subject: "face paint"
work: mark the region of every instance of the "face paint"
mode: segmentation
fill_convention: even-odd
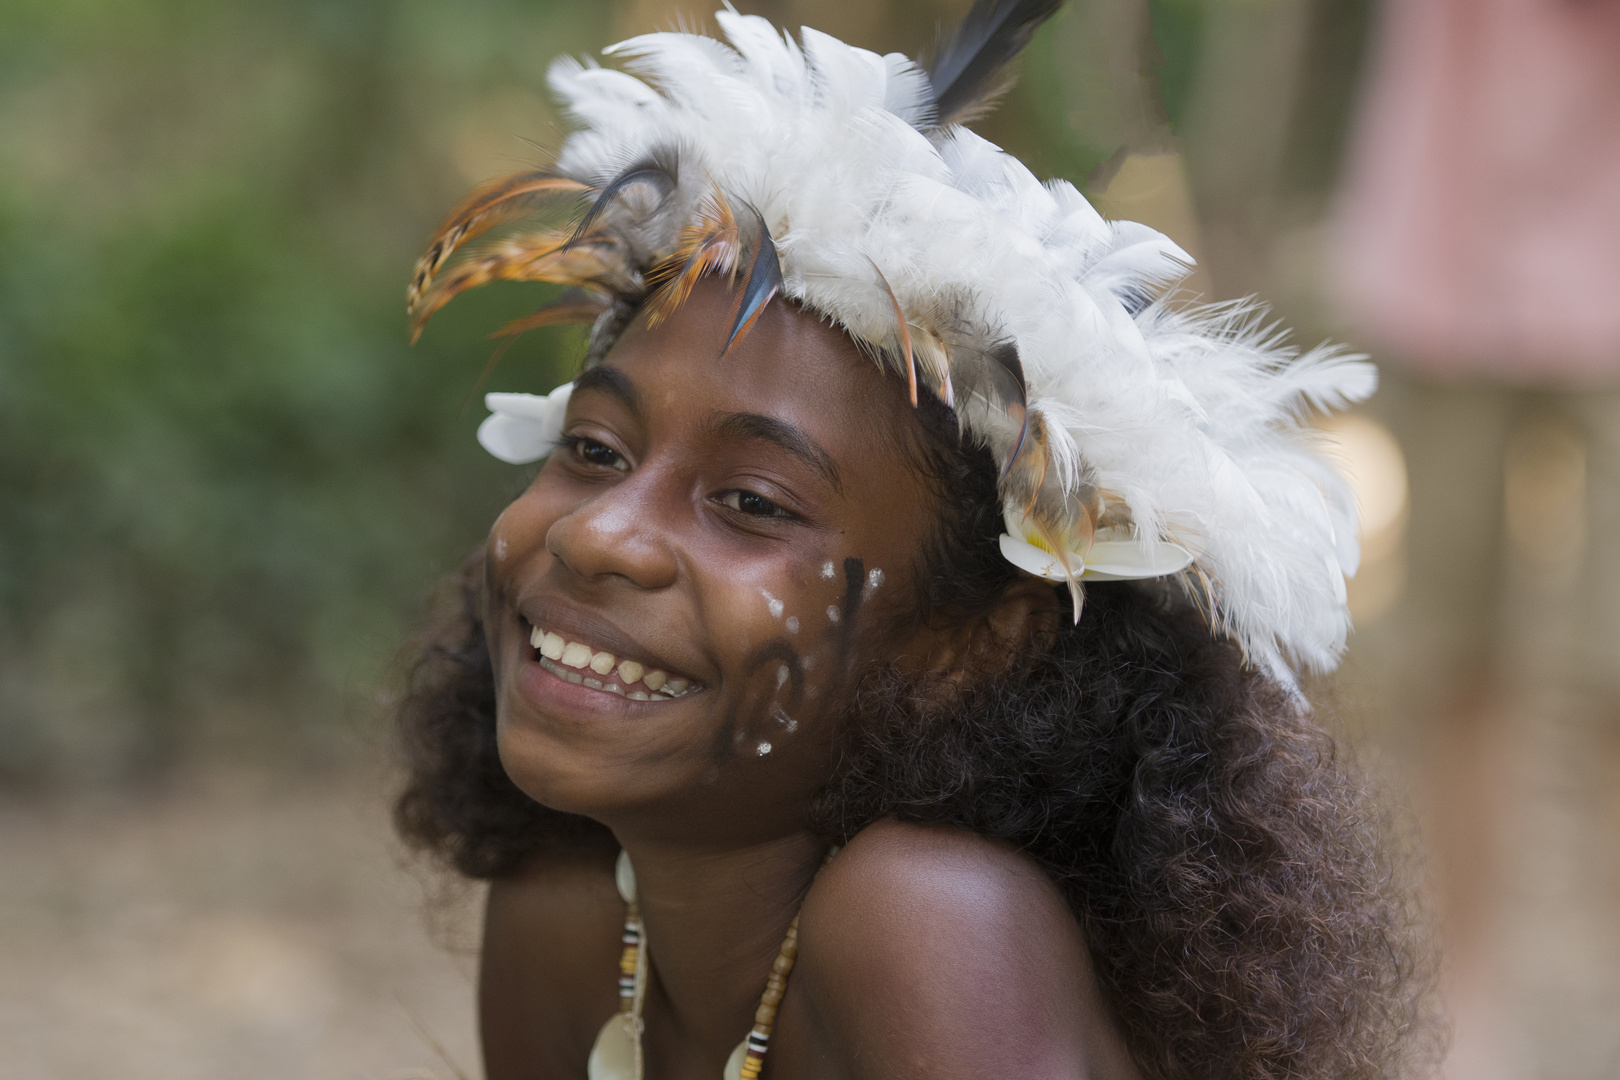
[[[624,809],[657,805],[696,785],[715,781],[750,805],[788,807],[823,781],[853,681],[869,666],[899,653],[911,632],[904,619],[863,620],[871,567],[906,566],[929,529],[932,490],[885,439],[879,422],[914,423],[908,402],[835,332],[786,310],[770,318],[723,364],[712,360],[711,322],[723,322],[730,300],[722,283],[703,283],[679,312],[655,329],[632,329],[574,389],[563,426],[575,449],[553,455],[489,537],[485,602],[497,687],[501,762],[521,788],[549,807],[608,820]],[[668,671],[668,683],[699,688],[671,701],[644,701],[583,684],[615,676],[571,667],[560,680],[531,638],[539,626],[619,661]],[[784,426],[834,463],[838,479],[772,440]],[[756,499],[784,512],[757,513]]]
[[[840,656],[845,656],[853,642],[853,619],[866,596],[863,589],[865,575],[864,561],[859,558],[849,557],[844,560],[846,586],[843,604],[840,614],[838,635]]]
[[[815,655],[802,652],[794,642],[783,636],[767,642],[750,659],[747,669],[751,675],[773,660],[777,662],[770,702],[762,719],[768,718],[776,723],[784,734],[794,734],[800,726],[787,710],[797,708],[807,700],[820,696],[821,686],[807,685],[806,674],[814,665]],[[880,568],[867,573],[862,559],[852,557],[844,560],[845,587],[842,605],[827,605],[829,628],[823,639],[832,646],[837,659],[831,677],[848,676],[849,654],[853,646],[857,613],[874,587],[882,584],[884,576]],[[750,723],[731,714],[724,725],[729,737],[716,746],[716,764],[725,761],[727,745],[742,746]],[[779,617],[785,608],[782,601],[767,589],[759,588],[759,594],[765,599],[771,615]],[[785,629],[796,635],[802,627],[796,616],[789,616],[784,622]],[[763,740],[755,744],[756,758],[769,754],[770,741]],[[828,580],[827,567],[836,565],[830,562],[823,564],[821,577]]]

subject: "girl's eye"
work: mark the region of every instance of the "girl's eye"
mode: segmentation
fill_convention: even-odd
[[[583,463],[595,466],[611,468],[620,471],[628,471],[628,463],[612,448],[596,440],[582,436],[565,436],[562,441],[569,449],[575,458]]]
[[[786,510],[765,497],[753,492],[739,489],[727,492],[721,496],[721,503],[748,516],[771,517],[785,517],[789,516]]]

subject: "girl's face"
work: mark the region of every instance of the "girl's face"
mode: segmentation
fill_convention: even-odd
[[[561,442],[530,487],[497,521],[488,539],[485,620],[497,687],[499,751],[513,781],[542,804],[642,830],[703,828],[705,837],[745,841],[801,826],[809,798],[830,774],[833,734],[858,676],[876,662],[927,655],[930,633],[915,609],[913,567],[934,513],[934,500],[903,446],[911,409],[899,381],[884,375],[839,332],[783,302],[770,305],[742,343],[721,359],[731,297],[720,283],[707,281],[656,330],[637,320],[599,366],[577,380]]]

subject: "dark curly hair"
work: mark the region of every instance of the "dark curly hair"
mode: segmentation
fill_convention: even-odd
[[[843,841],[881,817],[948,825],[1011,843],[1037,860],[1063,892],[1084,930],[1105,995],[1141,1069],[1155,1080],[1365,1080],[1397,1076],[1432,1060],[1429,971],[1383,817],[1353,768],[1295,697],[1248,664],[1236,644],[1215,636],[1188,600],[1162,587],[1110,582],[1089,586],[1081,622],[1043,635],[1010,667],[946,691],[888,669],[869,673],[854,696],[838,771],[811,808],[814,825],[831,841]],[[452,603],[424,645],[398,716],[410,777],[394,812],[401,835],[474,878],[500,878],[558,846],[615,848],[611,833],[593,821],[547,809],[522,794],[503,772],[496,749],[492,673],[475,607],[479,567],[475,558],[461,573]],[[939,523],[919,557],[919,610],[954,618],[989,609],[1014,574],[996,550],[1001,524],[994,466],[987,451],[963,443],[948,410],[925,401],[911,455],[938,494]]]

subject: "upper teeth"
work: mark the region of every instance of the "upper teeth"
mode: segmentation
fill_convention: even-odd
[[[542,665],[570,682],[581,683],[638,700],[669,700],[700,688],[690,680],[671,676],[659,669],[649,669],[634,660],[619,660],[611,653],[594,649],[585,643],[566,640],[558,634],[535,626],[531,633],[531,645],[540,652]],[[587,668],[598,675],[616,674],[619,682],[601,681],[578,673]]]

